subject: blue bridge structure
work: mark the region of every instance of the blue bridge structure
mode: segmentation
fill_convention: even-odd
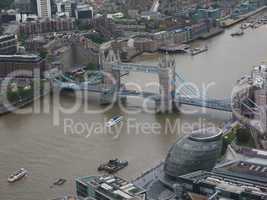
[[[69,77],[66,77],[63,73],[53,78],[53,85],[60,89],[66,89],[99,93],[101,94],[101,104],[109,104],[121,98],[126,98],[131,96],[147,98],[156,101],[157,107],[161,112],[172,111],[174,108],[179,110],[179,106],[183,105],[187,105],[219,110],[221,111],[232,112],[231,103],[231,99],[217,99],[205,98],[198,89],[187,82],[180,74],[175,71],[175,61],[173,56],[165,54],[161,56],[158,66],[147,65],[131,63],[124,63],[120,62],[119,55],[114,53],[111,49],[106,56],[103,52],[100,56],[100,61],[101,69],[99,73],[103,75],[96,74],[96,77],[88,81],[80,82],[75,81]],[[156,93],[143,91],[129,90],[124,87],[121,83],[121,77],[130,72],[138,72],[159,74],[159,84],[160,92]]]

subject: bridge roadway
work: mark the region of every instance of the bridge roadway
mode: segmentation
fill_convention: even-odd
[[[205,100],[201,98],[180,97],[176,97],[175,100],[176,102],[181,104],[200,107],[204,107],[228,112],[232,112],[230,100],[225,100],[209,99]],[[112,90],[112,87],[107,87],[102,84],[96,85],[81,85],[73,83],[67,83],[55,81],[56,85],[61,89],[68,89],[91,92],[100,93],[108,92]],[[132,90],[121,90],[118,92],[118,96],[123,97],[134,96],[138,97],[149,98],[157,101],[160,100],[160,95],[155,93],[149,92],[143,92]]]
[[[120,63],[118,64],[112,64],[112,68],[113,70],[126,71],[142,72],[147,73],[159,73],[160,68],[157,66],[144,65],[140,64],[126,63]]]
[[[184,97],[179,96],[175,98],[175,102],[186,105],[194,106],[198,107],[202,107],[219,110],[221,111],[232,112],[231,103],[231,101],[227,99],[226,100],[210,99],[197,98],[185,97]],[[142,92],[127,90],[123,90],[118,93],[119,96],[127,97],[128,96],[138,96],[146,98],[150,98],[154,100],[160,100],[160,95],[155,93],[147,92]]]
[[[183,97],[178,97],[177,100],[179,102],[182,104],[187,105],[199,107],[203,107],[213,109],[219,110],[221,111],[232,112],[231,101],[227,99],[226,100],[210,99],[197,98]]]

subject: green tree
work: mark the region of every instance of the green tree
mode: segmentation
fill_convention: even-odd
[[[88,63],[86,67],[87,70],[97,70],[97,64],[92,63]]]
[[[46,58],[48,54],[48,53],[45,49],[41,49],[43,50],[40,50],[39,54],[41,58]]]
[[[24,46],[27,39],[27,35],[25,34],[19,34],[18,36],[18,40],[19,40],[21,45]]]
[[[13,0],[0,0],[0,9],[6,9],[11,7],[11,4],[15,1]]]

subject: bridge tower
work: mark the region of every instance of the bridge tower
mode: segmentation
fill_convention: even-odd
[[[160,57],[159,66],[159,72],[160,94],[160,100],[156,102],[157,110],[160,112],[171,112],[176,109],[177,110],[179,106],[178,107],[176,102],[175,104],[175,95],[176,91],[175,80],[175,67],[176,65],[174,56],[166,54]]]
[[[112,67],[113,64],[117,64],[120,63],[120,57],[118,53],[116,55],[115,53],[111,48],[107,53],[107,55],[105,55],[105,52],[101,52],[100,55],[100,65],[102,65],[102,69],[104,73],[104,77],[103,84],[104,82],[104,87],[110,89],[109,92],[103,92],[101,95],[101,100],[100,98],[101,104],[109,104],[113,103],[117,101],[117,97],[116,93],[119,91],[120,87],[120,71],[118,70],[113,70]]]

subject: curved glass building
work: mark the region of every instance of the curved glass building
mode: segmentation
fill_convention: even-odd
[[[165,175],[171,178],[177,178],[178,176],[199,170],[211,170],[215,165],[217,160],[220,155],[222,146],[222,130],[218,128],[212,128],[207,128],[194,131],[188,136],[183,137],[177,140],[177,142],[173,145],[169,151],[165,161],[164,167],[164,171]]]

